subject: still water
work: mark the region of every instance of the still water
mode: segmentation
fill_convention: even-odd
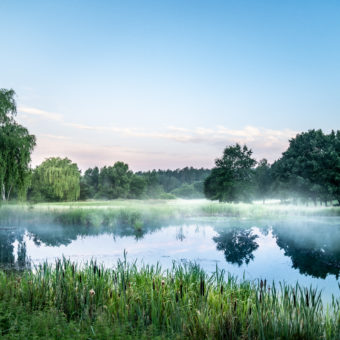
[[[46,261],[53,263],[55,259],[64,256],[81,264],[94,259],[108,267],[113,266],[119,258],[123,258],[123,251],[127,251],[127,260],[153,264],[160,263],[164,269],[171,268],[173,261],[185,263],[190,261],[198,263],[208,272],[216,271],[216,266],[235,276],[251,280],[264,279],[268,281],[283,282],[316,287],[321,290],[325,300],[329,301],[332,295],[340,297],[340,217],[298,217],[279,220],[257,220],[226,218],[211,218],[189,219],[178,223],[147,227],[141,231],[127,226],[113,229],[91,228],[82,226],[38,225],[22,227],[0,227],[0,262],[2,266],[18,267],[31,266]]]

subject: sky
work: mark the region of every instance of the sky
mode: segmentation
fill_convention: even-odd
[[[45,158],[54,156],[68,157],[84,170],[88,167],[110,165],[117,161],[125,161],[133,170],[174,169],[189,166],[211,168],[226,146],[239,142],[251,147],[256,159],[266,158],[272,162],[287,148],[290,139],[300,132],[320,128],[327,132],[340,126],[340,1],[260,1],[201,1],[197,0],[129,1],[48,0],[42,1],[0,0],[0,88],[11,88],[15,89],[18,109],[17,120],[37,136],[37,145],[32,156],[32,167],[40,164]]]

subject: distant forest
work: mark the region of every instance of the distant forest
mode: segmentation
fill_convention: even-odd
[[[156,170],[145,172],[140,172],[134,173],[130,170],[128,165],[122,162],[117,162],[112,166],[105,166],[100,169],[97,167],[87,169],[82,176],[79,174],[78,166],[67,159],[54,158],[50,158],[37,167],[32,173],[31,185],[28,189],[28,199],[32,201],[54,201],[98,199],[111,199],[124,198],[145,199],[149,198],[164,199],[172,199],[177,197],[184,198],[204,198],[203,188],[204,180],[210,175],[210,170],[202,169],[187,168],[174,170]],[[53,177],[59,178],[53,181]],[[75,185],[72,184],[73,179]]]
[[[211,171],[207,169],[203,169],[186,168],[174,170],[156,170],[144,172],[138,172],[134,173],[128,169],[128,165],[122,162],[117,162],[112,166],[105,166],[99,170],[98,167],[87,169],[80,180],[80,199],[87,199],[91,198],[100,199],[131,198],[153,198],[170,199],[178,197],[181,198],[204,198],[204,180],[209,176]]]
[[[190,167],[174,170],[157,170],[133,173],[125,163],[117,162],[110,166],[88,168],[82,176],[77,166],[68,159],[52,158],[48,159],[35,169],[31,171],[30,182],[27,192],[28,200],[37,202],[42,201],[64,201],[73,200],[129,198],[138,199],[164,199],[183,198],[187,199],[204,198],[226,202],[251,202],[255,200],[279,199],[283,202],[322,204],[326,205],[339,203],[340,195],[340,131],[325,134],[320,130],[312,130],[299,134],[291,140],[289,147],[278,160],[270,165],[265,158],[258,162],[252,157],[252,150],[245,145],[236,144],[226,147],[221,158],[215,160],[216,166],[212,169],[197,169]]]
[[[188,199],[203,198],[225,202],[251,202],[255,200],[279,199],[283,202],[325,204],[340,204],[340,131],[331,131],[328,135],[321,130],[310,130],[299,134],[290,140],[288,149],[272,165],[265,159],[258,162],[254,159],[252,150],[245,145],[238,144],[227,146],[224,150],[221,158],[216,159],[214,169],[197,169],[190,167],[174,170],[157,170],[133,173],[127,164],[119,161],[109,166],[89,168],[82,174],[77,165],[67,158],[52,157],[47,159],[33,170],[30,166],[31,155],[36,143],[36,137],[15,121],[16,107],[13,90],[0,89],[0,193],[3,201],[14,199],[35,202],[68,201],[95,199],[113,199],[122,198],[145,199],[150,198],[161,199],[184,198]]]

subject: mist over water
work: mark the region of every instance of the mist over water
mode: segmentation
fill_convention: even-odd
[[[285,282],[293,285],[297,282],[304,286],[312,286],[322,290],[324,299],[329,302],[332,294],[339,297],[340,251],[340,217],[332,216],[327,217],[290,216],[284,217],[255,219],[251,218],[219,217],[194,217],[177,220],[144,225],[142,229],[126,225],[118,225],[113,228],[102,226],[67,225],[40,223],[23,223],[19,225],[8,225],[0,227],[0,262],[3,267],[26,268],[47,261],[51,263],[63,256],[79,263],[84,263],[94,259],[108,267],[112,267],[127,250],[127,260],[139,263],[155,264],[160,263],[163,269],[171,268],[174,261],[185,263],[194,262],[199,264],[208,272],[213,272],[217,267],[237,277],[251,280],[266,279],[270,282]]]

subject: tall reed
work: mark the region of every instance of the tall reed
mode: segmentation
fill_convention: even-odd
[[[171,270],[163,271],[159,265],[154,266],[129,263],[124,259],[111,269],[107,269],[93,261],[81,267],[67,259],[59,260],[52,266],[45,263],[33,270],[21,273],[0,271],[0,328],[2,337],[14,337],[21,332],[20,320],[16,319],[19,314],[24,320],[30,320],[40,313],[47,320],[56,320],[53,330],[46,327],[46,338],[57,332],[57,328],[62,327],[75,338],[104,338],[112,336],[142,338],[157,337],[161,338],[196,339],[340,339],[340,299],[335,297],[327,307],[322,302],[320,293],[311,288],[293,287],[283,284],[276,286],[263,281],[256,283],[245,281],[239,282],[231,276],[219,271],[209,275],[196,264],[174,264]],[[26,325],[28,334],[42,333],[40,328],[35,330]]]

